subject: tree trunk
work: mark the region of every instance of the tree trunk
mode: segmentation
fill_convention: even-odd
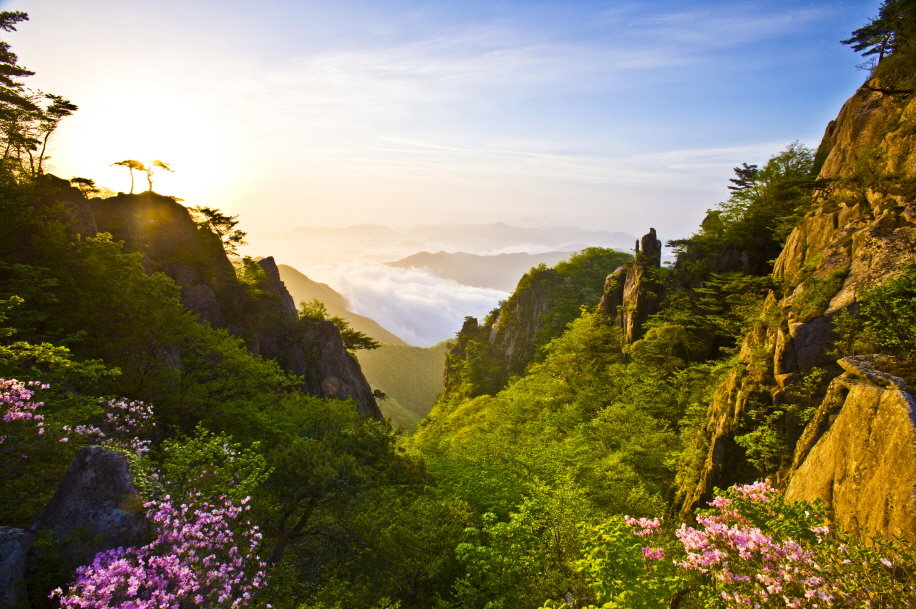
[[[38,162],[38,173],[39,175],[43,173],[43,161],[45,157],[46,148],[48,140],[51,134],[52,130],[49,130],[45,135],[40,152]]]

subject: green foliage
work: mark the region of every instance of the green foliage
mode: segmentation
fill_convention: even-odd
[[[231,437],[224,433],[212,433],[199,424],[192,437],[182,437],[167,439],[161,446],[161,459],[158,465],[165,488],[172,497],[191,497],[198,492],[208,499],[215,499],[224,494],[236,503],[255,493],[258,488],[269,476],[270,470],[257,442],[246,448],[232,441]]]
[[[380,343],[366,334],[352,328],[346,320],[339,316],[328,317],[327,307],[319,299],[315,298],[307,302],[300,303],[299,316],[300,321],[307,324],[325,320],[329,321],[337,327],[340,333],[345,349],[350,352],[362,349],[367,350],[372,350],[380,348]]]
[[[0,182],[27,182],[42,175],[48,140],[62,119],[76,111],[78,107],[59,95],[47,94],[27,89],[21,80],[35,73],[18,65],[18,57],[11,49],[9,43],[0,40],[0,144],[3,148],[3,155],[0,161]],[[0,16],[0,30],[8,32],[16,30],[19,23],[28,19],[27,13],[18,11],[1,11]]]
[[[514,293],[496,309],[480,324],[472,317],[467,318],[447,357],[443,399],[457,399],[495,393],[501,389],[512,376],[524,373],[527,365],[544,357],[543,348],[562,333],[568,324],[578,317],[582,306],[593,307],[599,303],[606,275],[632,258],[629,254],[602,248],[588,248],[551,268],[541,265],[532,269],[521,278]]]
[[[292,393],[299,384],[299,380],[283,371],[276,362],[251,355],[247,350],[242,340],[224,330],[216,330],[199,324],[189,327],[189,332],[181,347],[180,371],[173,386],[152,401],[158,405],[159,417],[167,429],[171,427],[190,433],[200,421],[210,430],[226,432],[239,441],[264,440],[265,429],[271,429],[271,417],[278,416],[276,403]]]
[[[605,276],[632,258],[629,254],[603,248],[591,247],[584,250],[553,267],[552,271],[559,280],[551,289],[547,308],[535,337],[535,348],[538,349],[561,334],[568,324],[578,317],[581,306],[592,307],[598,304],[602,295]],[[510,306],[511,298],[506,305]],[[519,289],[523,286],[520,281]]]
[[[837,357],[873,353],[882,353],[916,360],[916,264],[909,264],[902,269],[900,274],[859,295],[857,306],[847,308],[835,315],[831,321],[835,337],[831,353]]]
[[[792,309],[795,313],[798,321],[803,322],[809,321],[823,314],[827,308],[831,300],[839,290],[849,271],[844,268],[830,273],[822,278],[810,277],[801,284],[800,294],[794,297],[792,303]]]
[[[300,319],[312,321],[322,321],[328,319],[328,314],[327,309],[323,302],[316,298],[309,301],[303,302],[300,303],[298,314]]]
[[[254,299],[264,298],[268,297],[267,292],[263,289],[268,280],[267,274],[257,261],[249,256],[245,256],[235,264],[236,277]]]
[[[863,320],[864,329],[875,336],[875,341],[891,353],[916,360],[916,262],[903,268],[900,274],[883,284],[865,293],[860,302],[860,314]]]
[[[751,414],[754,427],[747,433],[736,435],[733,440],[745,450],[746,460],[760,472],[774,472],[782,466],[789,455],[790,449],[782,430],[785,413],[781,410],[770,412],[760,409],[754,409]]]
[[[759,169],[754,165],[743,164],[735,169],[736,177],[730,198],[709,213],[701,225],[700,231],[688,239],[669,241],[678,256],[674,271],[678,275],[676,283],[693,287],[704,281],[709,274],[736,271],[759,276],[768,274],[788,235],[810,207],[815,183],[814,152],[795,141],[782,152],[772,157]]]
[[[492,513],[483,513],[478,526],[468,527],[465,531],[466,540],[458,545],[455,550],[459,562],[464,566],[466,574],[456,585],[457,602],[461,607],[491,609],[521,607],[533,607],[553,591],[577,586],[570,562],[580,551],[576,526],[585,516],[581,496],[572,489],[564,489],[567,493],[544,486],[535,486],[528,497],[505,520]]]
[[[582,557],[575,564],[576,570],[581,573],[588,586],[589,607],[640,609],[652,609],[664,606],[684,585],[683,580],[676,572],[675,565],[669,561],[648,559],[643,549],[658,542],[634,535],[633,529],[626,523],[623,516],[615,516],[604,522],[581,528],[583,550]],[[544,608],[560,606],[549,602]]]
[[[628,352],[637,359],[644,351],[648,355],[660,349],[666,353],[651,356],[656,364],[670,368],[730,354],[759,318],[766,295],[773,286],[772,278],[748,275],[738,272],[708,274],[701,286],[688,290],[677,290],[668,295],[659,313],[651,317],[645,327],[649,329],[643,340],[633,344]]]
[[[814,367],[795,379],[775,399],[760,387],[749,395],[740,426],[741,432],[734,437],[735,442],[744,449],[747,460],[756,470],[758,475],[765,476],[776,474],[789,463],[794,446],[801,434],[804,426],[813,416],[824,396],[828,385],[834,376],[824,368]]]
[[[504,519],[519,506],[536,481],[553,489],[575,487],[589,508],[646,514],[661,509],[673,475],[673,457],[680,449],[677,433],[671,429],[682,416],[685,405],[664,374],[652,368],[620,363],[619,338],[605,316],[585,311],[564,333],[545,347],[544,361],[533,364],[526,375],[511,381],[507,388],[494,395],[437,404],[410,441],[410,445],[423,453],[438,480],[481,513],[489,511]]]
[[[853,313],[849,308],[845,308],[834,316],[831,320],[831,325],[835,338],[828,354],[834,357],[839,358],[851,355],[857,355],[878,352],[877,338],[871,329],[865,327],[863,319],[858,315]]]

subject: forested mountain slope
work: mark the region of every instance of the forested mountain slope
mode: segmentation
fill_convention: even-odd
[[[566,324],[577,317],[582,306],[595,306],[600,298],[603,279],[607,273],[631,258],[629,254],[601,248],[589,248],[550,268],[543,264],[533,268],[520,279],[514,293],[481,322],[468,316],[447,355],[442,401],[458,398],[472,397],[498,391],[511,376],[523,373],[526,366],[538,356],[538,350],[562,332]]]
[[[412,430],[430,411],[443,387],[442,373],[451,341],[444,341],[436,345],[425,348],[406,345],[396,345],[382,344],[378,349],[359,352],[360,365],[372,387],[381,391],[385,397],[379,399],[379,406],[383,416],[391,421],[392,426]]]

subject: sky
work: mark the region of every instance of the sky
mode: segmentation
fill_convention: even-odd
[[[51,171],[63,177],[86,176],[116,191],[130,189],[127,171],[109,165],[123,159],[164,160],[176,171],[156,177],[155,190],[236,214],[259,247],[269,247],[270,237],[300,226],[393,225],[469,222],[572,226],[640,234],[653,225],[664,240],[691,234],[707,210],[726,197],[731,168],[743,162],[761,163],[794,140],[816,147],[825,127],[864,78],[859,57],[838,42],[877,13],[878,0],[651,1],[391,0],[282,1],[200,0],[0,0],[0,9],[28,11],[31,20],[6,36],[23,64],[36,72],[28,85],[67,97],[81,108],[63,123],[52,141]]]

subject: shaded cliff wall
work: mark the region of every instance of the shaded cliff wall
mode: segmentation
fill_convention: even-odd
[[[249,289],[237,278],[235,268],[228,258],[217,235],[196,225],[187,209],[170,197],[147,192],[136,195],[120,195],[105,199],[91,199],[86,206],[91,214],[91,222],[85,218],[78,224],[86,231],[108,232],[125,243],[126,249],[142,253],[144,265],[149,272],[163,272],[180,286],[182,303],[200,316],[201,320],[217,328],[224,328],[243,339],[252,353],[276,360],[284,369],[303,378],[303,389],[313,395],[341,399],[355,399],[364,415],[381,418],[376,402],[355,358],[346,353],[338,329],[331,322],[318,322],[305,329],[299,327],[295,305],[280,277],[277,266],[271,257],[257,262],[260,272],[253,289]]]
[[[901,268],[916,258],[916,100],[862,89],[847,102],[834,123],[828,128],[817,156],[823,161],[818,179],[821,186],[811,210],[789,236],[774,266],[774,277],[782,287],[767,298],[761,320],[743,340],[737,363],[717,389],[698,441],[707,456],[695,480],[680,489],[683,515],[710,497],[713,486],[724,487],[757,475],[734,438],[747,423],[749,410],[778,406],[784,402],[787,389],[814,366],[824,367],[833,377],[843,372],[829,352],[835,337],[831,322],[840,311],[856,304],[856,295],[897,275]],[[791,485],[795,499],[814,496],[798,489],[819,488],[836,473],[822,465],[812,464],[779,472],[778,483]],[[855,399],[842,407],[844,419],[865,427],[867,407]],[[836,502],[839,522],[861,521],[849,513],[849,503]],[[870,428],[871,437],[892,437],[894,432],[882,424]],[[891,533],[893,526],[872,527],[875,532]],[[793,447],[797,438],[784,438]],[[783,421],[785,430],[791,428],[791,421]],[[813,433],[807,428],[801,436],[808,437]]]

